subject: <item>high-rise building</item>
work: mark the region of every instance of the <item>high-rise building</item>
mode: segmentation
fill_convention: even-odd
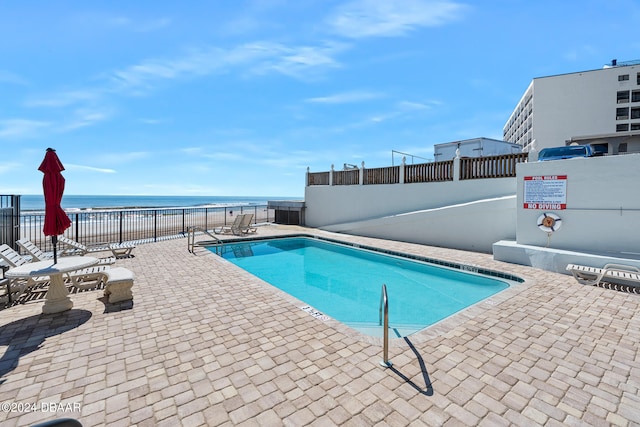
[[[537,78],[533,79],[503,129],[503,140],[523,145],[524,151],[539,150],[543,148],[567,145],[573,143],[583,144],[590,143],[604,154],[622,154],[626,152],[640,152],[640,61],[621,62],[613,61],[601,69]]]

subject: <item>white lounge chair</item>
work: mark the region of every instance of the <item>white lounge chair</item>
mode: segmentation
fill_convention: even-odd
[[[73,254],[80,255],[93,254],[97,252],[111,251],[115,258],[126,258],[132,256],[131,252],[135,247],[135,245],[124,243],[120,244],[114,243],[107,244],[105,243],[92,246],[87,246],[64,236],[59,236],[58,241],[71,248],[66,250],[66,254]]]
[[[4,260],[5,264],[11,268],[20,266],[31,262],[26,258],[21,255],[13,249],[6,244],[2,244],[0,247],[0,258]],[[37,284],[44,283],[49,281],[49,276],[43,276],[39,277],[29,278],[28,280],[22,279],[16,279],[12,281],[12,285],[19,282],[26,282],[26,287],[31,287]]]
[[[53,253],[50,252],[46,253],[41,250],[41,249],[28,239],[24,238],[16,241],[16,243],[30,255],[31,255],[33,261],[39,261],[51,259],[53,258]],[[115,263],[116,259],[115,257],[106,257],[104,258],[99,258],[99,265],[107,265]]]
[[[254,214],[244,214],[241,222],[236,233],[233,234],[242,234],[255,233],[257,230],[257,228],[251,226],[251,221],[253,220]]]
[[[617,264],[607,264],[602,268],[593,267],[574,264],[568,264],[566,270],[571,272],[574,277],[579,283],[587,285],[597,285],[603,282],[609,282],[633,286],[640,286],[640,271],[637,267]]]
[[[40,276],[36,277],[31,277],[28,279],[11,279],[7,285],[7,294],[9,301],[17,299],[25,292],[29,290],[34,286],[48,283],[51,279],[47,276]],[[30,262],[6,244],[2,244],[0,247],[0,259],[4,260],[4,263],[11,268],[21,266]]]
[[[237,215],[234,221],[231,226],[223,226],[216,228],[213,230],[215,234],[229,234],[233,233],[234,234],[239,233],[240,228],[239,228],[242,222],[245,215]]]
[[[110,268],[106,265],[99,265],[71,272],[65,274],[67,284],[82,290],[93,288],[106,280],[105,272]],[[12,299],[16,299],[23,293],[38,285],[48,284],[50,281],[50,276],[39,276],[26,279],[15,279],[10,282],[8,292],[18,294]],[[11,268],[30,263],[29,261],[4,243],[0,248],[0,256]]]

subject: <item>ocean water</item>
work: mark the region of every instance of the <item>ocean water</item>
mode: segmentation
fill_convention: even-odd
[[[265,205],[270,200],[301,200],[303,197],[269,197],[247,196],[143,196],[91,195],[64,195],[61,204],[62,208],[66,210],[74,209],[139,208],[194,207],[199,206],[230,206]],[[44,210],[44,195],[21,195],[21,211],[39,211]]]

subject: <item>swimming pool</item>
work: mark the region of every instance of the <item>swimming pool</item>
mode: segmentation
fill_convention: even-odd
[[[428,264],[417,260],[309,237],[287,237],[225,243],[221,251],[222,257],[309,305],[314,309],[368,335],[380,336],[379,313],[382,284],[386,284],[389,301],[389,322],[391,333],[397,336],[406,336],[433,324],[510,286],[506,278],[489,277],[452,268]],[[312,312],[311,307],[305,307]]]

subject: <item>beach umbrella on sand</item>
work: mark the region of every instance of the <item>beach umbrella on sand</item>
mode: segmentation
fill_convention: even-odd
[[[38,169],[44,173],[43,181],[43,185],[45,204],[45,215],[43,231],[45,236],[52,236],[54,263],[57,263],[57,237],[61,234],[71,225],[71,221],[61,207],[61,202],[64,190],[65,180],[61,173],[64,168],[53,148],[47,148],[44,160]]]

